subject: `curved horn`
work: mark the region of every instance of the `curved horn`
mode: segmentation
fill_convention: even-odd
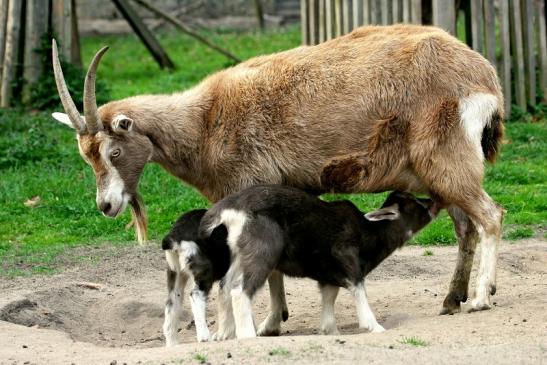
[[[78,134],[86,134],[86,127],[84,119],[81,116],[72,98],[71,97],[66,84],[59,59],[57,45],[55,39],[52,40],[52,57],[54,73],[58,92],[65,111]]]
[[[98,115],[95,90],[95,84],[97,68],[100,61],[105,52],[108,50],[107,45],[97,52],[92,61],[88,69],[85,80],[83,98],[83,104],[85,120],[89,133],[94,134],[103,129],[102,123]]]

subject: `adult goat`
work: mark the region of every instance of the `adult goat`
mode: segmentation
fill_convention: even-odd
[[[175,176],[194,186],[212,202],[246,187],[261,183],[289,185],[318,194],[332,189],[347,192],[374,192],[392,190],[427,193],[448,207],[459,242],[459,258],[441,313],[455,313],[467,299],[469,278],[477,241],[481,241],[482,251],[472,310],[490,309],[490,296],[495,290],[497,252],[503,212],[482,188],[485,160],[494,161],[503,132],[503,96],[494,68],[479,54],[439,28],[410,25],[360,27],[351,33],[315,46],[306,46],[266,56],[257,57],[212,75],[188,91],[169,95],[142,95],[111,102],[97,109],[94,86],[97,66],[106,48],[98,52],[89,67],[84,93],[84,118],[78,112],[68,92],[53,44],[54,69],[58,88],[66,114],[55,113],[56,119],[76,129],[81,156],[93,167],[97,182],[97,204],[106,216],[115,216],[121,213],[129,201],[137,212],[137,226],[145,230],[136,191],[139,178],[146,162],[157,162]],[[258,330],[263,334],[278,332],[282,312],[275,309]],[[281,308],[282,277],[276,275],[270,279],[274,308]]]

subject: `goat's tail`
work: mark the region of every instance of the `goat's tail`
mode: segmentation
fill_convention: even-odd
[[[497,111],[492,114],[491,120],[485,125],[482,133],[481,142],[482,149],[485,159],[494,164],[497,157],[504,133],[503,116]]]

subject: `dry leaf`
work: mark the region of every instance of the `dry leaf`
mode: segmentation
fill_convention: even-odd
[[[31,198],[24,202],[24,205],[31,208],[37,206],[41,201],[41,200],[40,196],[35,196]]]

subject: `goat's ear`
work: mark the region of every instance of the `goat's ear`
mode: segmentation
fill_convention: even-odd
[[[393,204],[393,205],[376,210],[365,214],[365,218],[371,221],[391,220],[395,220],[399,218],[400,214],[398,204]]]
[[[59,122],[68,126],[73,129],[74,129],[74,126],[70,120],[69,116],[67,114],[58,112],[54,112],[51,116]]]
[[[112,125],[112,130],[116,133],[120,133],[118,134],[124,133],[131,132],[134,124],[132,119],[124,115],[117,115],[113,120]]]

